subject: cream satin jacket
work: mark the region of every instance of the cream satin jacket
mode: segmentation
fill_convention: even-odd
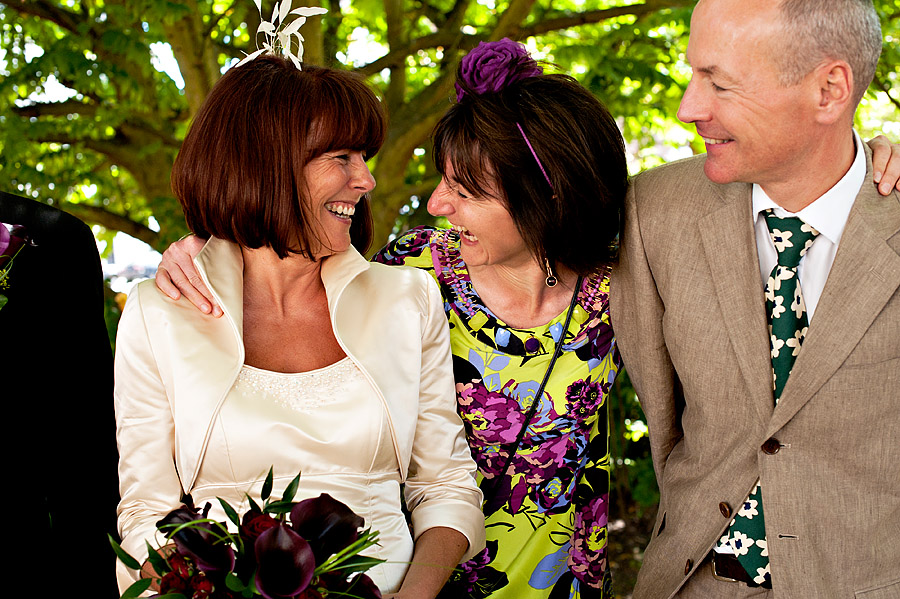
[[[220,318],[207,317],[186,301],[173,301],[157,290],[152,281],[141,283],[130,294],[118,329],[115,372],[115,396],[121,501],[117,512],[123,548],[141,561],[146,556],[145,539],[153,541],[156,521],[180,504],[182,495],[192,492],[216,417],[244,362],[242,307],[242,260],[239,246],[212,238],[194,261],[225,315]],[[353,249],[324,259],[321,274],[326,290],[333,331],[344,352],[359,367],[383,403],[416,537],[429,528],[443,526],[462,532],[469,540],[465,560],[484,548],[484,522],[481,510],[482,495],[474,480],[475,469],[456,410],[448,332],[439,291],[429,275],[416,269],[371,264]],[[124,573],[120,563],[120,586]]]

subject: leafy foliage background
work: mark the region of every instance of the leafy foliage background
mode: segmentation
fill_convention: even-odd
[[[260,20],[251,0],[10,0],[0,5],[0,188],[61,207],[93,225],[98,238],[108,240],[120,230],[161,250],[186,232],[182,212],[169,187],[169,172],[190,120],[223,70],[257,47],[251,38]],[[451,102],[453,77],[461,56],[480,41],[508,37],[526,42],[532,52],[577,77],[617,115],[628,145],[632,173],[661,163],[675,155],[703,151],[700,140],[674,118],[689,72],[684,59],[692,0],[388,0],[297,0],[295,4],[320,3],[330,10],[323,18],[311,18],[304,28],[307,62],[357,70],[379,90],[391,120],[387,142],[372,166],[378,185],[372,197],[377,241],[412,226],[432,222],[423,205],[438,181],[427,142],[430,129]],[[611,542],[623,544],[609,551],[620,593],[627,593],[658,500],[642,413],[627,376],[621,376],[610,400],[614,511]],[[900,0],[875,0],[882,19],[885,44],[879,70],[856,120],[864,138],[885,130],[894,140],[900,138]],[[161,57],[171,50],[183,82],[158,69]],[[116,303],[108,299],[111,338],[116,324]],[[263,0],[263,11],[271,11],[275,0]]]

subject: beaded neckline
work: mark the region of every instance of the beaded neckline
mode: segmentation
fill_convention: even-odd
[[[354,377],[359,377],[363,375],[348,356],[337,362],[319,369],[296,373],[283,373],[266,370],[244,364],[235,383],[236,388],[265,394],[273,398],[277,404],[299,412],[309,413],[319,408],[333,403],[345,395],[338,391]]]

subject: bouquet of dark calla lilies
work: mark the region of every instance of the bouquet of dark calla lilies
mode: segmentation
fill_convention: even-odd
[[[273,472],[270,468],[261,492],[262,508],[247,495],[250,508],[241,518],[225,500],[218,499],[228,518],[238,529],[237,534],[228,531],[226,523],[208,518],[209,502],[201,512],[188,503],[172,511],[156,524],[174,544],[174,549],[158,550],[148,544],[148,559],[158,577],[138,580],[121,595],[122,599],[138,597],[150,587],[155,578],[160,591],[152,597],[171,599],[234,599],[261,596],[267,599],[317,599],[336,598],[381,599],[381,592],[364,572],[385,560],[361,556],[361,552],[377,543],[378,533],[368,529],[361,531],[364,521],[344,504],[327,494],[293,503],[300,479],[299,474],[291,481],[280,500],[271,500]],[[110,538],[117,555],[126,566],[140,571],[141,565]]]

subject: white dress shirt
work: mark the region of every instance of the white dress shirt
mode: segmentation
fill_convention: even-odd
[[[755,219],[755,231],[761,278],[764,286],[777,261],[777,253],[770,237],[763,211],[771,207],[778,218],[796,216],[820,232],[811,247],[800,261],[798,273],[809,322],[812,323],[813,316],[827,279],[852,206],[866,177],[866,161],[859,135],[854,131],[856,154],[850,169],[832,188],[797,213],[791,213],[775,203],[758,184],[753,184],[752,195],[753,212]]]
[[[756,241],[761,278],[764,287],[777,261],[777,253],[769,233],[764,211],[771,208],[775,215],[782,218],[796,216],[819,231],[811,247],[801,259],[798,268],[798,274],[807,312],[807,319],[811,321],[828,276],[851,209],[866,176],[866,161],[859,136],[854,132],[856,154],[850,168],[845,174],[831,189],[798,212],[792,213],[777,205],[757,183],[752,186],[752,203],[755,226]],[[734,555],[732,549],[727,543],[727,531],[714,548],[715,553]]]

